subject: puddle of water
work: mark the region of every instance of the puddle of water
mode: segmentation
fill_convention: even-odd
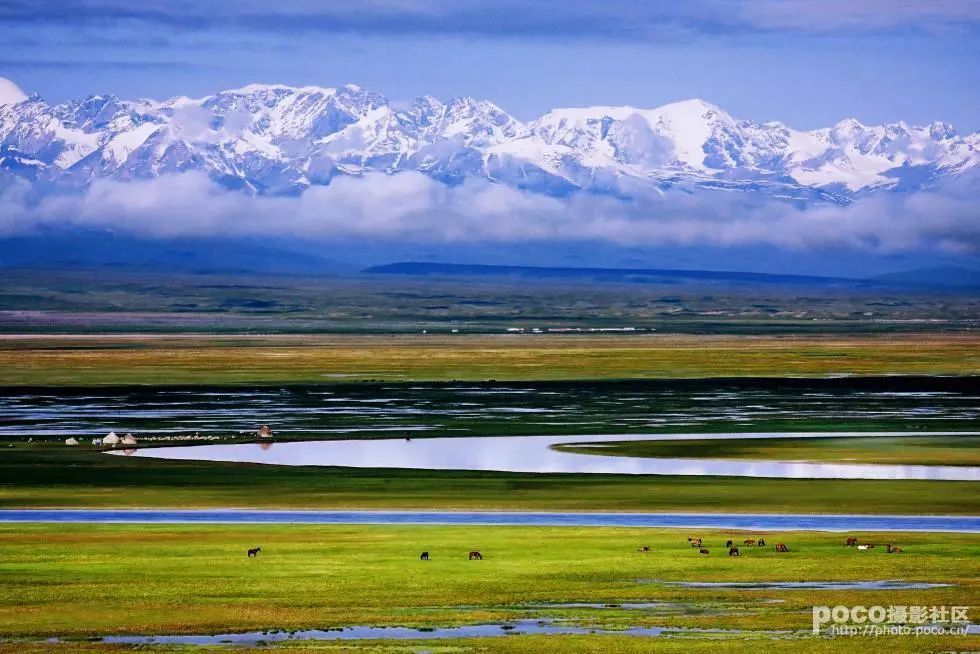
[[[151,448],[139,450],[136,455],[154,458],[254,463],[296,466],[332,466],[362,468],[469,470],[529,473],[589,473],[638,475],[739,476],[784,478],[963,480],[980,482],[980,466],[956,466],[806,463],[782,461],[724,460],[607,456],[556,450],[554,446],[585,442],[746,438],[803,438],[847,435],[842,433],[679,434],[632,434],[573,436],[502,436],[468,437],[463,448],[458,438],[390,439],[316,441],[278,443],[266,450],[254,443]],[[876,432],[864,436],[898,435],[894,432]]]
[[[882,580],[880,581],[816,581],[808,582],[804,581],[794,582],[785,581],[767,582],[673,582],[655,581],[664,585],[688,588],[764,590],[768,589],[779,590],[916,590],[953,586],[951,584],[940,583],[908,582],[893,580]],[[649,580],[652,584],[655,580]]]
[[[142,645],[228,645],[251,646],[287,641],[318,640],[330,641],[375,639],[386,640],[472,638],[499,637],[513,635],[579,635],[586,634],[623,635],[639,637],[658,637],[662,635],[705,634],[733,635],[750,633],[754,635],[773,636],[792,634],[785,631],[746,631],[719,629],[703,629],[644,627],[633,627],[617,630],[560,623],[553,620],[517,620],[505,623],[426,628],[358,626],[321,630],[275,631],[234,633],[210,635],[166,635],[106,636],[99,641],[109,644]],[[64,642],[57,637],[46,642]]]
[[[210,635],[140,636],[113,636],[104,638],[102,642],[118,644],[161,644],[206,645],[221,644],[254,645],[266,642],[277,642],[299,640],[350,640],[373,639],[437,639],[499,637],[510,635],[550,635],[608,633],[603,630],[562,624],[539,620],[520,620],[506,623],[427,628],[357,626],[326,630],[307,630],[288,632],[284,631]],[[660,628],[637,628],[629,631],[630,635],[645,636],[659,636],[664,630]]]

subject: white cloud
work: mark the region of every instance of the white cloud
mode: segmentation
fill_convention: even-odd
[[[33,204],[26,185],[11,186],[0,197],[0,235],[24,234],[40,228],[76,227],[103,228],[149,237],[274,235],[323,239],[356,237],[421,243],[593,241],[635,246],[693,245],[732,246],[763,244],[799,250],[841,247],[884,253],[926,249],[980,254],[980,176],[964,176],[934,191],[911,194],[878,194],[846,207],[823,205],[803,210],[743,193],[657,193],[631,201],[582,193],[562,200],[480,180],[449,187],[413,171],[390,175],[378,173],[336,179],[328,186],[315,186],[296,197],[251,196],[219,186],[196,171],[140,181],[97,180],[84,194],[49,197]]]

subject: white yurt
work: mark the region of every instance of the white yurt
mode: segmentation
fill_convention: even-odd
[[[79,441],[75,438],[74,437],[70,437],[65,440],[65,444],[70,446],[79,445]]]
[[[137,440],[131,433],[127,433],[121,440],[121,444],[126,445],[133,445],[137,444]]]
[[[111,432],[102,439],[102,445],[117,446],[121,441],[120,437],[114,432]]]

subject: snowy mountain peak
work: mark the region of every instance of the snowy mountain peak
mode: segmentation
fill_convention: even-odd
[[[253,84],[197,99],[181,96],[165,101],[128,101],[102,94],[51,106],[0,77],[0,186],[26,179],[38,193],[85,188],[97,179],[134,180],[196,170],[231,188],[259,194],[295,194],[345,175],[415,170],[452,185],[474,177],[551,195],[585,192],[628,196],[674,189],[755,193],[802,203],[826,201],[846,203],[866,193],[925,188],[943,178],[961,174],[980,164],[980,133],[961,137],[945,122],[916,127],[903,121],[871,127],[851,118],[824,129],[797,131],[775,120],[763,124],[737,119],[716,105],[701,99],[684,100],[649,109],[626,106],[561,107],[525,124],[489,100],[459,97],[444,101],[428,95],[395,105],[382,95],[353,84],[332,87]]]
[[[652,111],[662,114],[695,115],[707,120],[711,120],[716,119],[724,121],[731,121],[732,119],[730,115],[718,106],[699,98],[694,98],[670,103],[661,106]]]

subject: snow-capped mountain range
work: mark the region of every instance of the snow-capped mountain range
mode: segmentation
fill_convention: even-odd
[[[847,202],[874,192],[920,190],[980,164],[980,132],[961,136],[945,122],[916,127],[902,122],[868,127],[850,118],[828,128],[800,132],[778,122],[757,123],[734,118],[719,107],[695,98],[647,110],[623,106],[556,109],[533,121],[522,122],[491,102],[464,97],[443,101],[427,95],[403,106],[353,84],[337,88],[252,85],[197,99],[179,97],[164,101],[127,101],[103,94],[52,106],[0,77],[0,189],[25,179],[38,194],[86,189],[96,179],[137,180],[186,171],[202,171],[223,186],[257,194],[298,194],[311,185],[325,185],[338,176],[414,170],[451,185],[477,177],[535,192],[559,196],[585,191],[630,197],[673,190],[747,191],[799,202]]]

